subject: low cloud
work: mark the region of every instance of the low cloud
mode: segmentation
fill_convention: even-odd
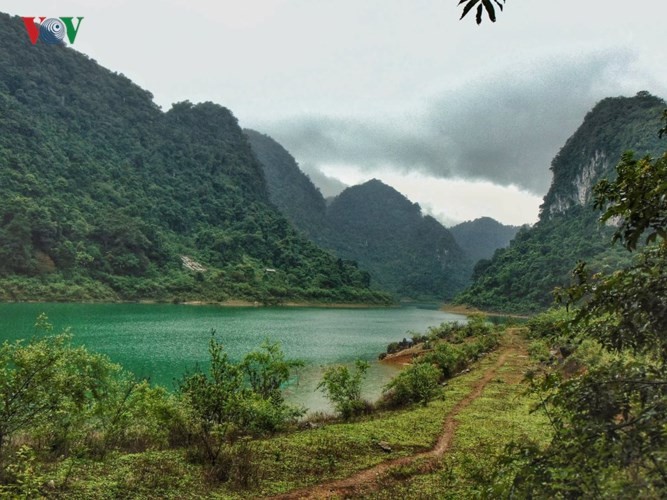
[[[587,112],[598,100],[611,95],[633,95],[649,80],[636,67],[634,54],[625,50],[608,50],[572,58],[548,57],[529,63],[516,63],[490,74],[481,75],[458,87],[441,91],[439,95],[425,100],[424,111],[410,112],[406,115],[349,119],[329,116],[306,116],[269,124],[265,128],[301,162],[315,169],[338,164],[354,165],[361,170],[387,169],[405,173],[415,171],[440,178],[489,181],[504,186],[514,185],[540,195],[545,194],[551,179],[550,162],[569,136],[576,130]]]
[[[323,196],[326,198],[334,197],[341,193],[348,185],[335,178],[328,176],[316,167],[308,164],[302,164],[300,167],[302,171],[308,175],[311,180],[320,190]]]

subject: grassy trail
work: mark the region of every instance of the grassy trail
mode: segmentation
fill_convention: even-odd
[[[505,336],[499,349],[490,358],[485,364],[474,369],[482,371],[482,376],[471,384],[469,393],[454,406],[445,416],[441,433],[434,447],[427,451],[404,457],[386,461],[345,478],[319,484],[291,492],[274,498],[286,499],[356,497],[385,492],[395,492],[395,484],[388,488],[386,483],[393,483],[392,478],[400,470],[413,469],[414,476],[436,470],[456,439],[462,414],[481,397],[490,383],[499,379],[503,373],[503,382],[515,388],[521,382],[524,366],[527,362],[527,355],[524,342],[517,330],[510,329]]]

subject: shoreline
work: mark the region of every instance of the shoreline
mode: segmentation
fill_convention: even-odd
[[[481,310],[467,305],[446,303],[440,307],[440,311],[456,314],[460,314],[468,316],[475,314],[480,314],[493,317],[502,317],[524,319],[528,319],[532,317],[531,315],[525,315]]]
[[[469,316],[475,314],[480,314],[493,317],[502,317],[522,319],[527,319],[532,316],[526,315],[510,314],[498,312],[483,311],[479,309],[465,305],[446,303],[440,306],[438,310],[448,313]],[[406,348],[391,354],[388,354],[378,362],[401,367],[409,366],[412,362],[414,358],[426,352],[422,343]]]
[[[150,305],[154,304],[173,305],[202,306],[235,307],[251,307],[264,308],[268,307],[287,308],[320,308],[343,309],[366,309],[377,308],[386,309],[400,307],[399,304],[348,303],[306,302],[287,302],[272,304],[267,304],[257,301],[252,301],[241,299],[231,299],[223,301],[191,300],[175,302],[172,300],[148,299],[126,300],[39,300],[31,299],[27,300],[5,301],[0,300],[0,304],[76,304],[98,304],[102,305],[121,304],[141,304]]]

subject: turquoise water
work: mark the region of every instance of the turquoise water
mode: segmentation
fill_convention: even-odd
[[[307,364],[288,389],[288,398],[313,410],[326,410],[327,405],[321,394],[314,391],[324,366],[339,363],[351,363],[357,359],[371,360],[372,364],[364,389],[366,397],[375,398],[381,393],[381,388],[397,371],[396,367],[375,362],[379,353],[384,351],[388,343],[411,336],[411,332],[424,332],[428,327],[449,321],[465,321],[465,317],[441,312],[435,307],[415,306],[395,308],[361,309],[301,308],[263,308],[200,306],[161,304],[78,304],[23,303],[19,304],[0,304],[0,341],[32,337],[36,316],[45,312],[57,331],[70,326],[74,337],[74,342],[106,355],[138,376],[171,388],[184,373],[208,362],[207,348],[211,330],[216,330],[216,337],[222,342],[232,358],[237,360],[267,339],[280,342],[288,357],[302,359]]]

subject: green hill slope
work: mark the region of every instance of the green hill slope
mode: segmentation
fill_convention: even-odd
[[[311,238],[316,239],[321,232],[326,215],[326,203],[322,195],[307,175],[300,170],[293,157],[278,143],[268,136],[252,130],[244,129],[255,154],[264,168],[264,174],[266,178],[270,200],[290,221],[297,228],[303,231]]]
[[[470,263],[447,229],[430,216],[423,216],[419,205],[411,202],[396,190],[377,180],[371,180],[361,185],[348,188],[333,200],[327,211],[329,229],[326,244],[342,257],[355,259],[365,268],[369,270],[379,285],[403,297],[448,299],[465,286],[469,275]]]
[[[533,228],[520,230],[508,248],[497,251],[491,260],[482,260],[476,265],[473,275],[473,284],[456,299],[479,308],[518,312],[529,312],[546,308],[551,304],[553,287],[567,285],[570,280],[570,273],[580,259],[589,262],[591,269],[609,271],[627,263],[627,252],[609,245],[612,231],[611,227],[601,227],[597,221],[598,214],[592,208],[592,187],[599,179],[612,176],[622,153],[629,148],[640,154],[658,154],[661,150],[657,132],[660,127],[660,117],[667,104],[661,99],[644,92],[630,98],[620,97],[603,99],[587,115],[582,124],[561,150],[552,163],[553,182],[541,208],[540,220]]]
[[[250,130],[245,130],[254,151],[263,166],[271,199],[293,224],[317,243],[331,250],[341,258],[357,261],[361,267],[369,271],[376,286],[389,291],[399,298],[438,300],[450,298],[467,284],[472,265],[447,229],[431,217],[424,217],[419,206],[411,202],[396,190],[376,180],[348,188],[327,203],[308,177],[300,170],[296,161],[279,143],[267,136]]]
[[[388,297],[368,289],[368,275],[358,270],[354,264],[341,261],[300,236],[270,203],[262,170],[246,138],[230,111],[213,103],[180,103],[164,114],[153,102],[151,94],[70,48],[29,43],[21,19],[0,15],[3,40],[0,56],[0,299],[175,299],[222,300],[234,298],[271,302],[286,300],[345,301],[386,301]]]

